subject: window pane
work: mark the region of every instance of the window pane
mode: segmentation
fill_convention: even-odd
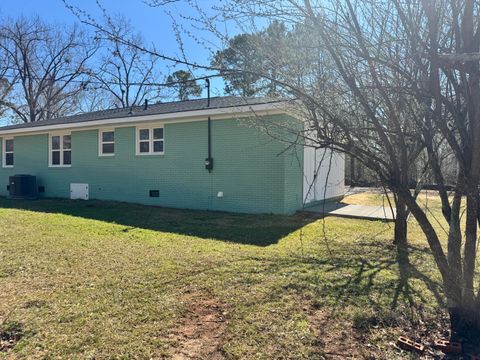
[[[70,135],[67,135],[63,136],[63,149],[71,149],[71,137]]]
[[[63,154],[63,165],[71,165],[71,151],[64,151]]]
[[[12,153],[6,153],[5,156],[5,165],[8,166],[13,166],[14,164],[14,154]]]
[[[149,142],[140,142],[140,153],[148,153],[149,151],[149,144],[150,146]]]
[[[163,137],[163,130],[165,129],[161,128],[155,128],[154,130],[153,128],[154,135],[154,139],[163,139],[164,135]]]
[[[148,140],[149,138],[149,129],[142,129],[140,130],[139,131],[139,136],[140,140]]]
[[[6,152],[13,152],[14,150],[14,141],[11,139],[7,140],[5,140],[5,146]]]
[[[60,148],[60,137],[58,136],[52,136],[52,149],[55,150],[59,150]]]
[[[154,152],[163,152],[163,141],[154,141]]]
[[[110,132],[103,132],[102,135],[102,142],[113,142],[114,140],[114,132],[112,131],[108,131]]]
[[[60,165],[60,152],[58,151],[53,151],[52,154],[52,165]]]
[[[114,144],[112,143],[108,143],[110,144],[103,144],[102,147],[102,153],[105,154],[114,154]]]

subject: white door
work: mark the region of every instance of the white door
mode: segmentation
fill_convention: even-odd
[[[337,197],[345,194],[344,177],[344,155],[327,149],[316,149],[312,147],[304,147],[304,179],[303,190],[304,196],[303,200],[305,204],[315,201]]]

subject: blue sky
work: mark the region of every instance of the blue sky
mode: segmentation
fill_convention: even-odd
[[[172,20],[162,9],[149,7],[141,0],[100,0],[103,7],[113,14],[123,14],[130,20],[135,29],[141,32],[147,44],[152,42],[160,50],[169,55],[178,55],[179,51],[172,27]],[[66,8],[61,0],[2,0],[0,4],[0,17],[32,16],[37,15],[48,22],[70,24],[78,21],[74,15]],[[209,64],[209,52],[185,35],[185,47],[189,60],[205,64]],[[94,0],[67,0],[70,4],[80,7],[96,17],[100,17],[100,11]],[[179,14],[195,16],[196,12],[183,2],[168,5],[168,9],[174,17],[181,20]],[[217,80],[212,82],[212,95],[220,95],[223,88],[223,81]],[[199,0],[199,4],[208,9],[219,1],[215,0]],[[210,41],[215,41],[214,36],[206,35]],[[168,73],[169,69],[164,69],[163,73]],[[202,75],[200,72],[195,75]],[[184,24],[188,27],[188,23]]]
[[[100,0],[103,7],[113,14],[122,14],[131,20],[134,27],[142,33],[147,42],[153,42],[167,53],[176,53],[178,49],[174,35],[172,31],[172,19],[160,8],[152,8],[147,5],[141,0]],[[77,21],[76,17],[66,8],[61,0],[2,0],[0,7],[0,15],[3,17],[15,17],[21,15],[37,15],[50,22],[71,23]],[[67,0],[70,4],[75,5],[94,15],[100,16],[95,0]],[[174,15],[182,14],[195,16],[195,12],[187,5],[183,1],[169,5],[168,8]],[[192,53],[190,55],[194,56],[201,60],[207,55],[200,46],[197,46],[194,41],[189,41],[187,44]],[[200,0],[200,2],[205,8],[209,8],[218,1],[210,0]]]

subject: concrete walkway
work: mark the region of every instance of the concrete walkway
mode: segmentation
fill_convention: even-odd
[[[302,211],[321,215],[363,219],[374,220],[395,221],[396,210],[394,207],[392,215],[392,211],[389,207],[377,206],[355,205],[333,202],[328,202],[324,204],[326,205],[320,204],[312,207],[306,208]]]

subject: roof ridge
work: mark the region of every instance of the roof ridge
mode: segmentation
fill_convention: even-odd
[[[55,119],[77,116],[78,115],[83,115],[99,113],[103,112],[128,110],[132,108],[144,108],[145,104],[138,104],[130,106],[121,108],[123,107],[108,108],[100,110],[96,110],[91,112],[83,112],[75,114],[60,117]],[[153,103],[148,103],[148,107],[154,106],[174,104],[178,104],[191,102],[198,101],[207,101],[209,98],[203,97],[201,98],[191,99],[162,102],[161,101]],[[224,96],[214,96],[210,97],[210,100],[215,99],[225,99],[229,98],[248,99],[261,99],[267,97],[247,97],[231,95]],[[51,118],[44,120],[53,120]]]

